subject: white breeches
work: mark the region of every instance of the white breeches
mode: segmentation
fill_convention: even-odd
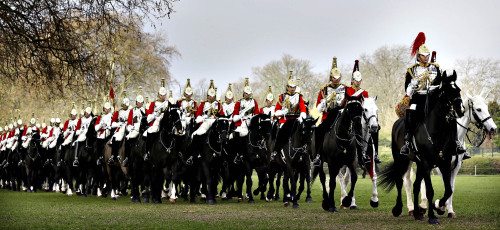
[[[27,148],[28,147],[31,140],[31,138],[27,138],[26,140],[22,142],[22,146],[23,148]]]
[[[86,136],[87,130],[82,130],[82,132],[78,136],[76,140],[76,142],[82,142],[86,140]]]
[[[197,135],[201,135],[205,134],[212,125],[214,123],[215,119],[211,118],[206,118],[208,119],[205,119],[198,129],[191,135],[193,136]]]
[[[247,136],[248,134],[248,128],[247,121],[249,120],[243,120],[240,126],[235,129],[235,132],[238,132],[241,138],[242,137]]]
[[[62,144],[62,146],[66,146],[67,145],[73,141],[73,132],[68,133],[68,136],[67,136]]]
[[[57,144],[57,138],[52,137],[50,138],[49,139],[49,147],[50,149],[54,148]]]
[[[152,126],[151,126],[147,129],[147,133],[155,133],[159,131],[159,124],[162,118],[162,116],[160,117],[156,117],[154,121]]]
[[[121,125],[115,132],[112,139],[116,140],[117,141],[121,141],[123,138],[125,134],[126,128],[126,126],[125,125]]]

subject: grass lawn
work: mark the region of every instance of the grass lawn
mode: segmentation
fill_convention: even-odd
[[[374,209],[369,206],[371,183],[370,179],[359,179],[356,189],[358,210],[341,209],[339,213],[328,213],[321,209],[321,187],[318,180],[313,186],[313,203],[300,203],[299,209],[285,208],[281,202],[268,202],[257,200],[255,204],[239,203],[235,200],[227,201],[220,201],[215,205],[211,206],[201,203],[193,204],[180,200],[174,204],[166,202],[158,205],[148,204],[134,204],[126,197],[121,197],[116,201],[107,198],[67,196],[59,193],[39,192],[35,193],[15,192],[0,190],[0,229],[20,228],[24,229],[41,228],[87,229],[104,228],[125,228],[129,229],[142,228],[195,229],[329,229],[337,228],[348,229],[427,229],[431,227],[441,229],[500,229],[500,176],[459,176],[457,180],[454,204],[457,218],[449,219],[444,216],[440,218],[441,224],[437,226],[430,226],[426,221],[417,221],[407,215],[406,204],[404,207],[403,216],[396,218],[392,216],[390,211],[395,201],[395,190],[389,193],[379,190],[380,206]],[[444,193],[440,177],[433,177],[436,194],[440,196]],[[337,205],[339,196],[337,191]]]

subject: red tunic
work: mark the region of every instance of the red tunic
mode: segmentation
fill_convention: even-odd
[[[234,112],[233,110],[233,115],[239,115],[241,107],[241,100],[235,103]],[[259,110],[258,105],[256,100],[254,98],[254,106],[252,114],[255,115],[259,114],[260,113]],[[236,127],[240,126],[242,122],[240,118],[235,124]]]
[[[306,113],[307,110],[303,99],[301,94],[299,94],[299,101],[296,109],[298,109],[298,111],[302,113],[302,112]],[[275,112],[282,109],[282,105],[284,102],[285,98],[285,94],[281,94],[278,99],[278,101],[275,107]],[[286,121],[285,116],[283,116],[279,118],[279,123],[285,123]],[[289,117],[292,118],[293,120],[293,117]],[[289,113],[291,112],[290,110]]]

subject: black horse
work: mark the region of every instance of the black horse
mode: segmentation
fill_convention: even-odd
[[[438,75],[442,80],[441,85],[435,90],[427,94],[427,114],[423,120],[416,127],[414,135],[414,141],[416,145],[417,152],[409,156],[400,154],[400,150],[404,143],[404,122],[403,118],[396,121],[393,126],[392,133],[392,152],[394,160],[382,173],[380,184],[390,190],[396,185],[398,192],[396,203],[392,210],[393,216],[399,216],[402,211],[401,189],[403,184],[403,176],[409,166],[411,160],[415,161],[417,166],[416,178],[413,185],[413,191],[415,207],[413,214],[416,220],[421,220],[424,218],[423,213],[418,204],[418,199],[422,180],[424,180],[426,188],[426,193],[429,204],[428,221],[431,225],[440,223],[434,213],[434,208],[440,214],[444,214],[444,209],[445,203],[452,193],[451,182],[450,184],[451,171],[454,166],[451,163],[452,156],[457,154],[455,146],[455,138],[452,134],[456,128],[456,118],[463,116],[462,105],[462,101],[460,95],[460,89],[455,83],[457,78],[455,70],[452,75],[448,77],[444,71],[443,76]],[[430,174],[431,170],[436,166],[440,168],[444,184],[445,191],[443,196],[438,202],[437,208],[433,203],[434,191],[432,185]]]
[[[148,126],[146,119],[146,116],[143,116],[140,122],[140,126],[139,135],[135,138],[126,140],[126,148],[130,148],[130,155],[128,156],[129,160],[128,171],[130,179],[131,185],[131,201],[135,203],[141,202],[140,198],[141,194],[139,189],[142,188],[144,192],[144,202],[149,202],[150,188],[150,175],[146,173],[150,162],[144,160],[146,146],[145,145],[146,143],[144,139],[141,134],[145,132]]]
[[[309,153],[313,131],[315,126],[316,120],[311,117],[307,117],[301,122],[297,119],[290,119],[285,122],[279,132],[283,132],[284,145],[279,154],[285,163],[284,168],[283,186],[284,192],[284,197],[283,199],[285,206],[289,206],[289,202],[292,202],[294,208],[298,208],[299,206],[298,202],[299,198],[297,191],[297,182],[301,173],[303,178],[309,173],[307,164],[309,164]]]
[[[328,163],[328,167],[330,178],[329,184],[330,190],[328,193],[326,190],[326,185],[322,182],[323,190],[323,199],[322,206],[324,210],[336,213],[337,209],[335,205],[334,194],[336,186],[336,178],[342,166],[346,165],[351,172],[351,184],[349,193],[342,201],[342,206],[349,207],[351,203],[358,174],[354,173],[357,166],[357,152],[360,148],[362,139],[361,132],[361,117],[363,113],[363,109],[361,104],[362,96],[347,98],[348,102],[340,116],[336,119],[334,124],[326,134],[324,139],[322,148],[324,155],[324,160]]]
[[[272,129],[272,122],[270,114],[260,114],[253,117],[250,121],[249,129],[248,140],[247,146],[249,151],[247,151],[248,154],[246,158],[249,162],[252,168],[254,168],[257,174],[258,178],[258,184],[257,188],[253,191],[253,195],[258,195],[260,192],[260,200],[265,200],[266,196],[265,197],[266,188],[268,181],[268,174],[270,158],[270,147],[268,142],[270,138]],[[247,180],[251,177],[251,173],[247,175]],[[247,192],[249,193],[251,191],[247,186]]]
[[[27,182],[26,186],[29,192],[34,192],[38,189],[41,188],[40,177],[41,166],[42,166],[41,162],[40,147],[41,149],[40,142],[40,136],[38,132],[36,132],[30,137],[31,139],[25,151],[26,151],[25,161],[26,177],[26,182]]]
[[[181,118],[179,109],[175,108],[164,110],[162,120],[160,121],[159,128],[159,132],[155,134],[148,134],[148,138],[154,138],[153,144],[151,148],[151,161],[150,159],[151,167],[151,196],[153,203],[161,203],[161,194],[165,180],[171,178],[173,172],[177,170],[178,156],[172,152],[175,146],[175,135],[182,130]]]
[[[96,120],[95,116],[90,122],[85,134],[85,140],[75,144],[76,149],[75,154],[78,154],[79,164],[77,168],[77,172],[76,179],[77,185],[81,187],[77,194],[84,196],[87,196],[88,194],[92,194],[92,189],[97,178],[103,176],[97,168],[97,164],[96,164],[98,157],[96,153],[96,147],[97,133],[94,127]]]
[[[209,204],[215,204],[215,196],[217,189],[217,185],[221,178],[223,144],[227,143],[229,137],[230,119],[227,117],[217,117],[205,134],[201,135],[194,135],[191,146],[191,152],[195,167],[199,170],[191,182],[190,186],[192,190],[197,191],[201,181],[202,193],[206,195],[206,202]],[[190,201],[194,201],[195,194],[191,193]]]

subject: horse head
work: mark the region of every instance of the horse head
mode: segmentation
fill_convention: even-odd
[[[257,136],[258,139],[263,138],[267,139],[271,133],[272,125],[271,118],[270,114],[259,114],[254,116],[250,119],[249,130],[252,134]]]
[[[217,140],[218,143],[225,143],[228,141],[230,133],[230,122],[231,120],[229,116],[220,116],[218,117],[217,117],[213,124],[211,128],[212,132],[210,133],[215,134],[217,134],[219,138]]]
[[[482,129],[490,134],[490,138],[495,134],[497,127],[489,112],[488,107],[482,95],[478,95],[472,96],[466,93],[467,102],[465,106],[465,114],[477,127]]]
[[[372,133],[376,133],[380,128],[378,121],[378,108],[376,104],[377,97],[374,98],[370,97],[371,98],[366,98],[364,99],[363,108],[363,117],[365,122],[364,123],[368,130]]]
[[[178,135],[183,135],[184,133],[184,129],[181,120],[181,112],[179,108],[175,107],[170,107],[163,112],[163,118],[160,122],[160,129],[165,130],[171,134]]]
[[[464,108],[462,103],[462,99],[460,94],[461,90],[456,84],[457,76],[456,71],[453,71],[453,75],[447,76],[446,70],[443,72],[441,85],[439,87],[440,94],[439,95],[439,101],[447,107],[448,107],[454,112],[454,116],[458,118],[464,116]]]

